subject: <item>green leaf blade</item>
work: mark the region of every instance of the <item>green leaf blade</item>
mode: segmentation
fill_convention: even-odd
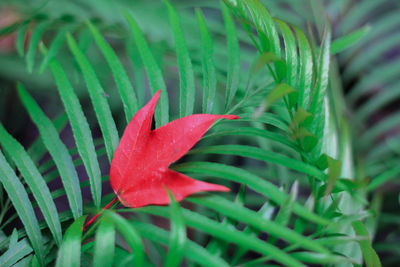
[[[67,149],[60,139],[57,131],[51,121],[46,116],[32,97],[21,84],[18,84],[18,93],[22,102],[29,114],[31,118],[38,128],[41,136],[45,137],[43,141],[54,161],[59,171],[63,185],[65,187],[70,207],[75,218],[82,216],[82,196],[77,173],[70,155],[69,154]]]
[[[48,51],[45,55],[44,59],[43,59],[39,69],[39,73],[43,73],[52,59],[54,59],[60,50],[65,41],[65,36],[68,31],[71,27],[71,25],[66,25],[59,30],[57,34],[54,38],[50,46]]]
[[[364,240],[360,240],[359,242],[360,248],[361,248],[364,260],[367,267],[381,267],[382,265],[378,256],[376,252],[372,247],[368,232],[365,227],[363,223],[360,221],[354,221],[352,224],[354,230],[357,235],[365,238]]]
[[[320,180],[325,180],[326,178],[324,174],[319,170],[313,166],[298,160],[293,159],[277,153],[269,151],[266,151],[257,147],[248,146],[242,145],[217,145],[213,146],[205,147],[191,150],[189,153],[193,154],[198,153],[207,153],[220,154],[235,155],[244,157],[248,157],[256,159],[267,162],[273,163],[284,166],[290,169],[315,177]]]
[[[78,267],[82,265],[80,260],[81,256],[81,248],[82,228],[86,218],[86,216],[82,216],[73,222],[71,226],[69,226],[64,236],[63,240],[62,245],[59,249],[55,267]]]
[[[92,198],[96,207],[100,207],[101,197],[101,173],[90,128],[81,106],[72,86],[66,74],[57,60],[53,60],[50,64],[50,68],[57,85],[58,91],[62,100],[66,112],[68,116],[74,137],[78,151],[83,162],[89,178]]]
[[[26,239],[24,239],[11,246],[10,246],[8,250],[3,253],[0,257],[0,266],[4,267],[8,267],[15,266],[16,263],[23,258],[32,252],[32,249]]]
[[[38,24],[33,31],[28,47],[27,53],[26,56],[26,60],[27,68],[29,73],[32,73],[37,50],[43,34],[46,30],[49,25],[49,21],[43,21]]]
[[[202,105],[203,113],[212,113],[213,111],[214,104],[217,84],[215,63],[213,57],[213,43],[212,38],[210,33],[205,19],[201,10],[196,8],[197,23],[200,31],[201,41],[200,43],[201,47],[203,78],[203,100]]]
[[[101,85],[93,68],[87,58],[79,48],[77,44],[71,35],[67,33],[67,40],[69,47],[83,74],[92,103],[102,132],[109,161],[111,161],[114,153],[117,147],[119,142],[119,138],[115,123],[112,117],[111,111],[108,103],[105,96],[105,93]]]
[[[332,55],[337,54],[341,52],[354,45],[355,44],[367,34],[371,29],[372,28],[368,25],[365,26],[337,39],[332,42],[330,49],[330,54]]]
[[[169,1],[164,1],[168,9],[169,18],[169,22],[171,26],[175,43],[178,65],[180,81],[180,99],[179,103],[180,117],[191,115],[193,111],[195,103],[195,86],[193,69],[187,46],[181,25],[180,19],[178,14],[175,9]]]
[[[120,232],[132,250],[135,256],[135,266],[142,266],[145,256],[143,243],[139,234],[135,228],[129,222],[119,215],[113,212],[109,211],[105,211],[105,217],[109,218],[114,224],[118,232]]]
[[[299,63],[300,67],[298,81],[298,87],[299,95],[298,102],[299,106],[303,108],[304,110],[308,110],[309,104],[310,104],[312,91],[311,90],[313,75],[313,64],[312,53],[311,48],[306,36],[302,30],[296,27],[294,27],[298,43],[300,56]]]
[[[143,63],[145,67],[149,81],[150,87],[152,94],[156,93],[159,90],[163,90],[160,98],[160,104],[156,108],[155,114],[157,128],[169,122],[169,113],[168,94],[161,70],[157,63],[143,34],[139,26],[135,20],[128,12],[124,12],[124,14],[136,43],[140,55]]]
[[[326,98],[326,93],[328,85],[329,72],[330,60],[330,52],[331,33],[329,27],[326,32],[324,37],[323,42],[320,53],[319,64],[316,84],[309,110],[314,116],[313,120],[310,127],[312,133],[317,137],[318,141],[316,148],[314,152],[315,157],[319,157],[323,139],[325,122],[325,113],[330,112],[325,107],[324,102]]]
[[[237,34],[236,27],[228,8],[225,3],[221,1],[221,7],[225,26],[225,30],[227,38],[228,60],[228,69],[226,89],[225,104],[225,111],[227,111],[233,100],[235,96],[236,92],[238,88],[240,73],[240,57],[239,44]]]
[[[51,196],[50,191],[39,171],[21,144],[10,135],[4,128],[0,122],[0,143],[4,150],[8,151],[32,192],[35,198],[47,224],[54,238],[55,242],[58,247],[61,243],[62,237],[62,232],[57,210],[53,200]]]
[[[40,231],[38,222],[32,206],[24,187],[10,166],[7,162],[2,152],[0,150],[0,181],[2,184],[12,202],[14,207],[16,210],[19,217],[23,224],[32,246],[42,265],[44,266],[45,254],[42,241],[43,239],[42,235]]]
[[[111,267],[113,263],[115,246],[115,230],[113,222],[108,218],[104,216],[101,221],[96,233],[95,241],[95,245],[94,256],[93,266],[106,267]]]
[[[171,212],[171,232],[170,236],[169,249],[165,265],[167,267],[176,267],[180,266],[183,257],[185,242],[186,244],[186,228],[181,209],[178,203],[173,195],[171,191],[168,190],[168,193],[171,200],[170,204]]]
[[[87,23],[92,34],[95,42],[109,65],[111,70],[121,98],[123,105],[127,122],[128,124],[137,111],[139,107],[137,99],[136,94],[125,70],[123,66],[115,52],[109,44],[105,40],[98,29],[91,23],[87,21]]]

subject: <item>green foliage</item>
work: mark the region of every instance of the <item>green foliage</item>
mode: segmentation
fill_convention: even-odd
[[[0,36],[14,35],[16,51],[10,56],[0,55],[13,68],[0,70],[16,89],[19,113],[28,114],[40,134],[31,145],[12,137],[13,130],[9,123],[0,123],[0,266],[161,266],[258,266],[357,265],[377,266],[400,263],[393,247],[400,235],[398,227],[399,215],[380,205],[387,197],[397,204],[398,194],[391,191],[381,193],[385,185],[398,186],[400,139],[395,133],[400,121],[399,113],[387,109],[399,96],[400,58],[381,59],[398,47],[400,36],[392,31],[400,26],[399,5],[390,0],[380,1],[293,1],[254,0],[206,2],[200,6],[191,2],[161,1],[88,1],[84,2],[63,0],[55,5],[48,1],[39,7],[26,1],[9,4],[19,12],[16,22],[0,29]],[[157,128],[176,118],[200,112],[239,115],[241,119],[233,121],[218,121],[183,161],[170,167],[198,179],[210,180],[231,187],[231,193],[209,193],[191,196],[179,204],[169,191],[171,203],[168,207],[153,206],[134,209],[117,207],[103,212],[89,228],[82,232],[86,216],[94,214],[114,197],[114,193],[105,194],[102,186],[109,186],[108,167],[124,127],[149,96],[161,89],[162,95],[154,117]],[[66,196],[64,211],[55,207]],[[375,240],[375,236],[389,231],[391,235]],[[51,184],[61,181],[63,188],[54,189]],[[17,218],[23,223],[20,229],[15,231]],[[42,214],[43,218],[35,215],[34,209]]]

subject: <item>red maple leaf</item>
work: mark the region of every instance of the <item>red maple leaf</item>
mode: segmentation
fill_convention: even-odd
[[[153,204],[160,205],[167,205],[170,201],[166,188],[170,190],[178,201],[193,193],[205,191],[230,191],[227,187],[215,184],[208,183],[193,179],[181,173],[169,169],[169,165],[182,157],[193,147],[217,119],[236,119],[240,117],[232,115],[195,114],[175,120],[155,130],[151,130],[152,119],[157,102],[160,96],[161,89],[153,97],[143,108],[138,111],[127,126],[112,160],[110,174],[111,186],[123,205],[130,207],[140,207]]]

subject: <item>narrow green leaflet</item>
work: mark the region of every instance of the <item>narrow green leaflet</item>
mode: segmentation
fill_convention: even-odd
[[[8,250],[3,253],[0,257],[0,266],[4,267],[8,267],[13,266],[16,262],[20,260],[32,252],[32,249],[29,244],[27,240],[28,239],[24,239],[11,246],[10,246]]]
[[[10,248],[16,244],[18,242],[19,236],[18,232],[16,228],[14,228],[12,233],[9,239],[9,248]]]
[[[371,98],[367,100],[355,112],[353,116],[354,120],[358,122],[360,121],[362,122],[369,118],[373,114],[377,112],[382,108],[389,104],[395,100],[400,98],[400,90],[397,89],[400,88],[400,80],[396,82],[389,85],[383,90],[378,94]],[[399,42],[400,44],[400,37]]]
[[[132,65],[133,71],[133,79],[135,83],[135,87],[137,92],[137,95],[139,106],[142,106],[145,102],[145,98],[144,100],[146,90],[145,77],[145,71],[141,58],[140,54],[137,47],[134,42],[133,37],[129,37],[127,41],[125,43],[126,49],[130,59]]]
[[[200,30],[201,40],[200,44],[201,48],[203,76],[203,106],[202,104],[203,113],[212,113],[215,99],[216,89],[217,84],[215,63],[213,57],[213,43],[211,35],[207,26],[207,24],[202,12],[200,9],[196,9],[197,23]]]
[[[252,210],[236,205],[232,202],[229,201],[224,198],[216,196],[209,196],[206,198],[188,198],[188,201],[205,206],[233,219],[239,222],[246,223],[259,230],[264,231],[277,238],[280,238],[290,243],[300,245],[301,247],[322,253],[329,254],[328,250],[319,244],[315,243],[310,239],[301,235],[294,231],[273,221],[267,220]]]
[[[234,1],[224,0],[225,3],[230,9],[238,19],[240,23],[243,27],[246,32],[248,37],[251,39],[252,43],[257,49],[261,54],[262,50],[254,35],[251,28],[251,25],[244,1]],[[262,42],[261,46],[265,47],[263,44],[266,44],[266,47],[270,47],[268,46],[270,45],[266,43],[265,42],[265,38],[263,38],[259,40]]]
[[[400,65],[400,59],[396,57],[392,60],[387,62],[386,64],[381,65],[377,68],[372,68],[367,74],[362,76],[358,82],[352,89],[347,96],[347,100],[348,100],[350,104],[353,104],[364,95],[371,93],[377,86],[381,86],[383,84],[387,84],[398,81]]]
[[[206,249],[194,242],[190,240],[186,240],[185,246],[183,248],[185,257],[198,264],[202,266],[209,267],[228,267],[229,265],[221,258],[216,255],[210,254]],[[153,225],[139,222],[131,222],[134,226],[141,234],[145,238],[152,241],[167,245],[169,241],[169,233],[162,229]]]
[[[27,30],[30,22],[29,20],[23,23],[21,27],[20,26],[17,33],[16,44],[16,49],[20,57],[23,57],[25,53],[25,42]]]
[[[351,12],[347,12],[346,14],[341,21],[342,22],[338,25],[338,32],[346,33],[351,31],[357,24],[369,15],[369,13],[379,8],[379,7],[382,3],[381,1],[377,0],[373,0],[371,1],[367,1],[359,2],[357,6],[357,8],[353,8]]]
[[[143,266],[144,258],[145,256],[143,243],[139,234],[135,228],[125,219],[119,215],[111,211],[106,210],[104,213],[105,217],[109,218],[114,224],[118,232],[122,235],[124,239],[132,250],[134,254],[135,262],[135,266]]]
[[[54,238],[55,242],[58,246],[61,244],[62,232],[57,210],[53,200],[51,196],[50,191],[42,176],[33,162],[21,144],[16,140],[6,131],[0,122],[0,143],[4,150],[8,152],[21,173],[33,194],[48,226]]]
[[[318,139],[317,149],[315,152],[316,156],[319,157],[319,149],[321,149],[322,141],[324,135],[325,117],[325,113],[330,112],[324,107],[324,102],[328,85],[328,81],[330,60],[330,43],[331,35],[330,30],[328,27],[323,40],[323,42],[320,53],[318,70],[316,83],[311,102],[310,107],[310,112],[314,117],[311,125],[310,126],[311,131]]]
[[[317,115],[316,113],[320,112],[323,108],[323,103],[326,93],[326,89],[328,85],[329,66],[330,60],[330,54],[329,54],[331,34],[329,27],[325,34],[323,43],[321,48],[319,60],[318,73],[315,90],[312,99],[310,107],[310,111],[317,119]]]
[[[367,188],[368,191],[372,191],[389,181],[389,180],[396,179],[400,173],[400,167],[396,167],[385,171],[374,177],[368,185]]]
[[[328,156],[327,158],[328,170],[327,181],[326,188],[324,194],[325,196],[331,193],[334,187],[336,182],[339,177],[341,165],[341,162]]]
[[[368,33],[371,29],[372,28],[368,25],[359,29],[337,39],[333,41],[332,42],[330,49],[330,54],[333,55],[345,50],[356,43]]]
[[[282,191],[273,184],[268,181],[245,170],[231,166],[217,163],[205,162],[189,162],[174,166],[174,170],[185,172],[199,173],[214,177],[225,179],[249,186],[253,190],[267,197],[277,204],[282,205],[289,195]],[[323,225],[329,224],[328,220],[313,213],[301,204],[297,203],[293,203],[293,212],[297,215],[308,221]]]
[[[48,21],[44,21],[39,23],[38,24],[33,31],[29,44],[26,56],[26,60],[27,68],[29,73],[32,73],[33,70],[36,53],[43,34],[49,25],[51,23]]]
[[[318,253],[310,252],[294,252],[290,254],[296,259],[305,263],[313,264],[321,266],[322,265],[329,265],[329,264],[333,265],[341,263],[349,263],[350,259],[342,256],[332,255],[326,255]]]
[[[79,40],[78,42],[78,46],[82,53],[86,53],[90,46],[91,46],[93,39],[92,40],[92,35],[89,29],[88,28],[84,28],[80,33],[77,39]]]
[[[393,51],[397,47],[400,42],[400,32],[391,34],[380,40],[372,46],[370,46],[363,48],[363,56],[354,57],[351,61],[347,64],[343,73],[343,77],[345,80],[349,80],[353,78],[359,74],[362,70],[368,69],[374,64],[380,61],[385,54],[389,53],[389,51]]]
[[[398,15],[398,9],[394,9],[388,12],[383,16],[379,17],[371,26],[373,30],[369,32],[369,34],[364,36],[357,44],[349,48],[344,55],[344,60],[348,61],[352,56],[356,50],[366,46],[371,43],[375,40],[384,37],[382,36],[390,35],[395,32],[398,28],[400,24],[400,18]]]
[[[179,16],[175,9],[169,1],[164,1],[168,9],[169,18],[169,22],[171,26],[174,38],[179,71],[180,83],[180,96],[179,105],[180,117],[187,116],[192,114],[195,103],[195,88],[194,75],[192,65],[184,35]]]
[[[214,146],[204,147],[192,150],[188,153],[192,154],[199,153],[203,154],[207,154],[211,153],[218,154],[234,155],[239,156],[252,158],[267,162],[273,163],[284,166],[288,168],[314,177],[320,180],[325,180],[326,178],[324,174],[319,170],[313,166],[298,160],[293,159],[285,156],[279,153],[264,150],[257,147],[248,146],[242,145],[216,145]]]
[[[251,67],[250,71],[253,75],[257,74],[260,70],[262,68],[265,66],[268,66],[269,63],[274,63],[275,68],[277,73],[281,74],[286,73],[286,64],[284,60],[275,54],[271,52],[264,52],[256,59],[254,63]],[[276,78],[279,83],[278,78]]]
[[[238,127],[232,128],[224,127],[223,130],[214,132],[214,133],[206,135],[201,139],[206,139],[212,137],[219,137],[229,135],[237,135],[252,136],[265,138],[279,143],[298,151],[299,147],[293,142],[286,137],[276,133],[262,129],[255,128],[251,127]]]
[[[109,161],[111,161],[114,153],[117,147],[119,142],[119,138],[115,123],[112,117],[111,111],[106,98],[105,93],[99,81],[93,68],[90,63],[86,57],[79,48],[72,36],[69,33],[67,36],[67,40],[69,47],[83,74],[89,93],[100,127],[102,132]]]
[[[83,162],[90,181],[92,198],[96,207],[100,207],[101,195],[101,173],[89,125],[83,111],[78,99],[70,82],[65,72],[57,60],[53,60],[50,64],[50,68],[57,85],[58,90],[68,116],[76,143],[77,149]]]
[[[141,58],[146,70],[152,94],[156,93],[157,91],[161,89],[162,93],[160,97],[160,104],[156,106],[155,114],[156,124],[157,128],[169,122],[169,112],[168,95],[163,77],[162,72],[156,61],[144,36],[139,26],[135,20],[128,12],[124,12],[124,15],[128,23],[140,54]]]
[[[283,120],[283,119],[275,114],[271,113],[265,113],[260,115],[259,117],[255,118],[253,113],[243,113],[245,114],[240,114],[240,119],[236,120],[237,121],[261,122],[275,127],[285,132],[289,131],[288,130],[288,125]]]
[[[107,267],[107,266],[111,267],[113,263],[115,246],[115,229],[112,221],[108,217],[103,217],[97,230],[95,240],[94,258],[93,262],[93,266],[103,267]]]
[[[22,22],[13,22],[7,26],[3,26],[2,30],[1,28],[0,31],[0,37],[3,37],[13,33],[20,27],[21,23]]]
[[[180,266],[183,257],[184,249],[186,241],[186,228],[182,214],[181,208],[180,207],[172,193],[168,189],[168,193],[171,200],[170,206],[171,210],[171,231],[170,235],[169,249],[165,265],[167,267],[176,267]]]
[[[61,246],[58,252],[56,263],[56,267],[77,267],[81,266],[80,257],[81,259],[81,248],[82,228],[86,218],[86,216],[82,216],[76,220],[69,226],[64,235],[63,241]]]
[[[33,162],[37,164],[43,157],[47,151],[45,146],[43,143],[42,138],[43,137],[39,136],[37,138],[32,144],[27,151],[31,158]],[[57,131],[60,132],[64,129],[68,122],[68,117],[65,112],[64,112],[59,115],[53,120],[53,124]]]
[[[296,202],[296,200],[298,192],[299,184],[297,180],[293,183],[290,194],[288,196],[285,200],[283,204],[279,207],[279,211],[276,216],[274,222],[281,226],[287,226],[289,222],[292,212],[293,206]],[[275,237],[269,239],[270,243],[275,243],[278,239]]]
[[[7,162],[2,152],[0,150],[0,180],[10,199],[19,217],[23,224],[32,246],[42,265],[44,265],[45,254],[42,242],[43,238],[40,231],[38,222],[30,201],[24,187],[10,166]]]
[[[51,121],[43,112],[35,101],[21,84],[18,84],[18,93],[24,106],[28,112],[32,120],[38,128],[41,136],[45,137],[43,141],[54,161],[59,171],[63,185],[65,187],[70,207],[75,219],[82,215],[82,199],[81,190],[79,184],[79,179],[75,167],[66,147],[59,138],[58,133]]]
[[[293,27],[295,31],[297,38],[299,49],[300,56],[299,63],[300,67],[298,81],[298,86],[297,88],[299,92],[298,105],[304,109],[304,110],[308,110],[311,98],[311,90],[313,75],[313,64],[312,53],[311,48],[306,36],[302,30],[296,27]]]
[[[365,239],[358,242],[362,251],[365,263],[367,267],[380,267],[382,266],[379,258],[376,252],[373,248],[370,240],[369,235],[364,225],[361,221],[356,221],[352,223],[352,225],[354,230],[357,235],[364,238]]]
[[[295,38],[291,30],[288,25],[284,21],[277,19],[274,20],[278,25],[281,31],[284,42],[285,48],[285,58],[287,67],[286,68],[286,82],[291,86],[295,88],[298,74],[298,69],[299,65],[298,58],[297,46]]]
[[[221,8],[223,16],[227,41],[228,64],[227,67],[228,72],[227,75],[226,91],[225,104],[225,111],[227,111],[233,100],[235,96],[236,92],[238,88],[240,73],[240,57],[239,44],[236,29],[236,27],[228,8],[222,0],[221,3]]]
[[[123,105],[127,122],[129,123],[132,118],[135,114],[139,107],[135,91],[123,66],[115,52],[112,48],[106,41],[99,31],[93,24],[88,21],[87,23],[97,45],[101,52],[105,58],[111,70],[121,98]]]
[[[280,43],[279,36],[272,17],[267,10],[263,4],[258,0],[244,0],[245,3],[252,17],[257,29],[257,31],[262,33],[266,36],[270,46],[270,51],[279,57],[280,57],[281,53],[280,48]],[[264,50],[265,53],[269,50]]]
[[[52,41],[48,51],[45,55],[43,59],[39,69],[39,73],[43,73],[44,71],[47,67],[50,61],[55,58],[65,41],[65,37],[67,32],[71,29],[72,26],[67,24],[66,26],[62,27]]]
[[[255,113],[255,117],[257,117],[262,114],[266,112],[274,103],[286,96],[291,94],[295,94],[296,96],[293,98],[297,98],[296,90],[292,87],[289,85],[285,83],[279,83],[273,90],[269,92],[265,99]]]

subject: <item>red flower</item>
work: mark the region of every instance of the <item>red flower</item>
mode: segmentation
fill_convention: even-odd
[[[196,180],[168,168],[170,164],[178,160],[192,148],[211,126],[215,120],[223,118],[228,119],[236,119],[240,117],[232,115],[197,114],[181,118],[171,122],[155,130],[151,130],[152,121],[154,110],[160,95],[161,91],[158,91],[149,102],[137,112],[127,127],[112,160],[110,174],[111,186],[121,202],[127,207],[139,207],[153,204],[160,205],[168,204],[170,200],[165,188],[170,189],[178,201],[193,193],[204,191],[230,191],[227,187]]]

